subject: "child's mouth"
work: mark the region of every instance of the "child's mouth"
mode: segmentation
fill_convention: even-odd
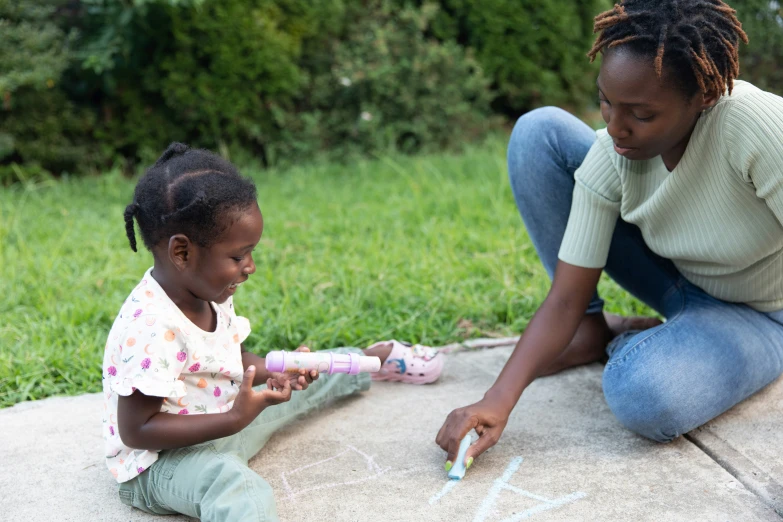
[[[234,290],[236,289],[244,283],[245,282],[242,282],[238,283],[234,283],[230,285],[229,286],[228,288],[232,290]]]

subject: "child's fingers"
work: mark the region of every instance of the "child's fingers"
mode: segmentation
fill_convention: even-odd
[[[294,351],[301,352],[310,352],[310,348],[304,345],[301,345]]]
[[[250,365],[246,370],[243,377],[243,380],[240,386],[240,392],[245,391],[250,388],[252,388],[252,384],[254,380],[255,374],[255,365]]]
[[[281,383],[273,380],[273,386],[264,391],[265,395],[270,402],[278,403],[287,401],[291,395],[291,385],[289,381],[285,380]]]
[[[311,370],[310,374],[312,381],[313,381],[318,379],[320,374],[319,373],[317,370]]]
[[[294,380],[292,380],[292,386],[295,390],[299,390],[306,389],[308,385],[312,382],[312,378],[309,371],[302,368],[299,372],[299,376]]]
[[[268,384],[268,388],[273,391],[282,389],[283,383],[288,381],[288,377],[282,374],[274,374],[269,380]]]
[[[282,396],[284,402],[289,400],[291,396],[292,392],[291,386],[289,381],[285,381],[280,392]]]

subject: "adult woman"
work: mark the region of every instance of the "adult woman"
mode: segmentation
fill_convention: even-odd
[[[467,463],[498,441],[510,413],[526,386],[538,376],[609,357],[603,376],[604,393],[611,410],[625,426],[649,438],[666,442],[712,419],[765,386],[783,371],[783,99],[739,80],[738,43],[747,40],[733,9],[720,0],[679,0],[663,5],[659,0],[627,0],[595,18],[595,30],[600,33],[589,56],[603,55],[597,86],[606,129],[595,132],[560,109],[546,108],[528,113],[518,120],[510,142],[508,156],[510,179],[519,210],[542,261],[554,283],[495,383],[480,402],[451,412],[436,439],[448,453],[447,468],[455,457],[460,439],[474,427],[481,437],[466,454]],[[604,268],[615,281],[668,319],[665,323],[606,317],[595,287]]]

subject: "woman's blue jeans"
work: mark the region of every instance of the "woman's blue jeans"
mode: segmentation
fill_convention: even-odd
[[[783,373],[783,311],[761,313],[745,305],[725,302],[712,297],[685,279],[670,261],[655,254],[647,247],[637,227],[618,219],[605,270],[618,284],[666,318],[666,322],[649,330],[624,334],[612,341],[607,348],[609,359],[603,374],[603,389],[608,405],[623,425],[645,437],[662,442],[669,441],[707,422],[758,391]],[[561,109],[547,107],[527,113],[518,120],[509,143],[508,164],[511,187],[524,223],[541,260],[551,279],[554,273],[571,206],[575,170],[579,167],[595,139],[595,133],[587,125]],[[586,313],[602,313],[603,303],[596,293]]]

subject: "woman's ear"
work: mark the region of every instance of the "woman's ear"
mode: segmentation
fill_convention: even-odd
[[[703,111],[711,108],[717,103],[720,98],[722,94],[716,88],[707,93],[702,93],[702,97],[701,110]]]
[[[195,254],[194,244],[190,241],[188,237],[183,234],[177,234],[170,237],[167,250],[169,259],[174,266],[181,272],[187,269],[187,268],[193,261],[193,257]]]

